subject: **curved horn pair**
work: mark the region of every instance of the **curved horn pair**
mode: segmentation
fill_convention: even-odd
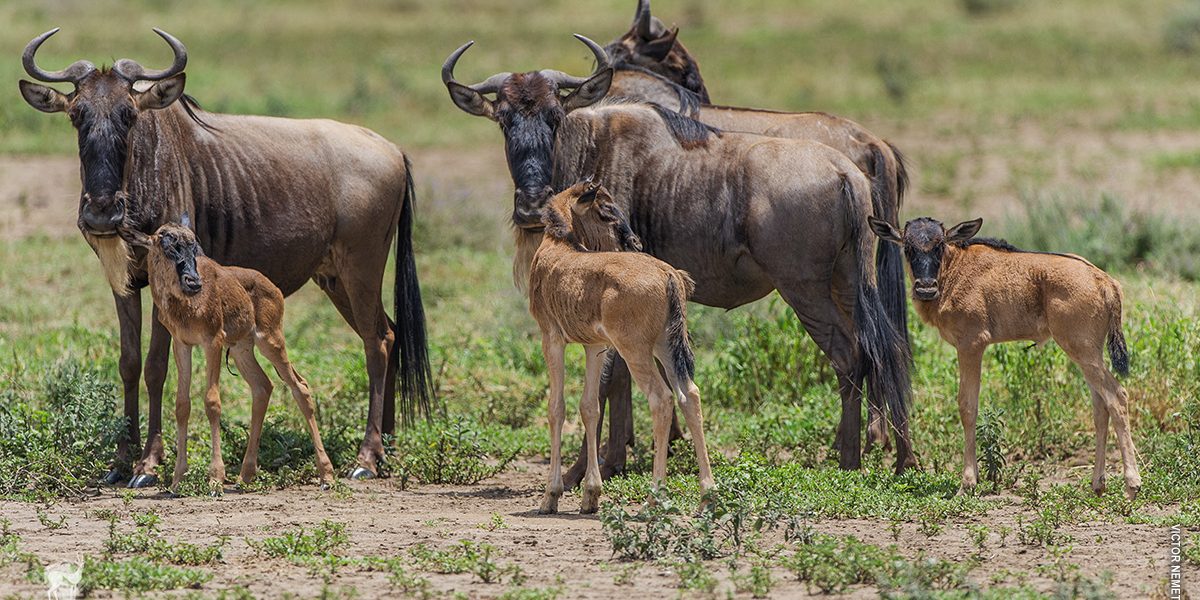
[[[44,41],[61,29],[55,28],[36,37],[25,48],[22,59],[25,70],[33,78],[47,83],[66,82],[77,83],[95,70],[95,65],[85,60],[77,61],[65,69],[51,72],[43,70],[36,65],[34,57],[37,51]],[[156,27],[153,31],[165,40],[173,50],[174,62],[171,67],[161,70],[146,70],[138,63],[130,59],[120,59],[114,65],[113,70],[123,78],[129,81],[146,80],[159,80],[171,77],[183,71],[187,62],[187,52],[185,46],[177,39]]]
[[[591,77],[610,67],[610,62],[606,53],[598,44],[584,36],[577,34],[573,35],[592,51],[597,63],[595,70],[589,77],[577,77],[555,70],[543,70],[539,73],[555,82],[560,88],[571,89],[580,87]],[[459,85],[463,85],[455,80],[453,72],[458,60],[475,42],[471,41],[463,45],[450,55],[442,66],[442,79],[444,84],[454,83]],[[495,93],[507,78],[511,76],[511,72],[503,72],[493,75],[483,82],[470,86],[466,86],[480,94]]]

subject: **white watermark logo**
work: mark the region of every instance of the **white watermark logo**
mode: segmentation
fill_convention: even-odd
[[[47,593],[48,600],[75,600],[78,595],[78,587],[82,574],[82,567],[75,563],[60,563],[46,567],[45,572],[46,582],[48,586]]]
[[[1182,544],[1183,532],[1178,525],[1170,526],[1169,537],[1168,576],[1167,587],[1167,594],[1170,599],[1183,598],[1182,563]]]

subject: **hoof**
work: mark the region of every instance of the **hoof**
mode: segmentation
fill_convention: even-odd
[[[150,473],[145,473],[147,474],[135,475],[129,482],[128,487],[135,489],[150,487],[157,485],[159,481],[157,475]]]
[[[319,485],[319,491],[328,491],[332,489],[332,483],[328,481],[322,481]]]
[[[100,478],[99,483],[103,485],[112,486],[118,486],[126,482],[127,479],[123,473],[119,470],[113,469]]]
[[[366,480],[373,479],[377,476],[374,472],[364,467],[359,466],[352,471],[349,477],[353,480]]]
[[[1137,497],[1140,490],[1140,486],[1126,486],[1124,491],[1126,496],[1127,500],[1132,501],[1136,500]]]

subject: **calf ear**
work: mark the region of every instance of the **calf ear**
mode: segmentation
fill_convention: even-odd
[[[868,222],[873,232],[881,239],[898,244],[902,243],[901,235],[894,226],[887,222],[868,215]]]
[[[67,96],[52,88],[33,83],[25,80],[19,80],[20,91],[25,101],[37,110],[48,113],[65,112],[68,102]]]
[[[496,120],[494,104],[480,93],[470,87],[451,81],[446,84],[452,100],[457,107],[471,115],[488,118],[494,121]]]
[[[947,243],[961,241],[969,239],[977,234],[982,226],[983,220],[980,218],[974,220],[961,223],[953,227],[946,232],[945,239]]]
[[[578,88],[566,97],[563,103],[564,109],[568,112],[594,104],[604,98],[610,88],[614,72],[612,68],[607,68],[586,81]]]
[[[136,93],[135,100],[138,110],[156,110],[166,108],[175,102],[183,95],[186,77],[183,72],[170,78],[155,82],[150,88],[143,92]]]

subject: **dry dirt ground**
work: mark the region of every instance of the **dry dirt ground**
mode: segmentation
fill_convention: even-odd
[[[290,593],[312,598],[322,588],[322,578],[284,560],[260,557],[245,541],[274,536],[298,526],[312,527],[326,519],[347,524],[349,540],[344,556],[409,557],[409,549],[421,543],[445,549],[463,539],[492,544],[499,550],[496,562],[519,564],[528,578],[525,587],[560,587],[562,598],[660,598],[677,596],[677,577],[669,566],[613,561],[597,517],[578,514],[578,494],[567,494],[560,506],[564,514],[544,516],[535,513],[547,464],[531,462],[474,486],[422,486],[402,492],[394,481],[350,482],[351,494],[323,492],[314,487],[250,494],[228,493],[220,498],[169,498],[152,491],[142,491],[126,507],[117,490],[103,489],[97,497],[83,501],[59,503],[45,510],[53,521],[64,515],[67,526],[53,531],[39,524],[36,504],[0,502],[0,516],[11,520],[24,550],[35,553],[45,564],[81,560],[84,554],[101,554],[109,523],[94,514],[99,509],[153,511],[160,515],[163,534],[169,540],[208,545],[222,535],[229,537],[220,566],[209,568],[216,576],[201,589],[214,590],[242,584],[258,597],[275,597]],[[1087,524],[1063,529],[1076,540],[1070,559],[1091,575],[1108,569],[1115,575],[1113,591],[1123,598],[1151,598],[1166,573],[1166,531],[1147,526]],[[965,526],[982,522],[995,531],[1005,524],[1015,530],[1018,498],[1003,498],[1012,504],[977,520],[952,523],[932,537],[918,531],[917,523],[903,524],[898,542],[884,522],[852,520],[813,522],[814,531],[853,536],[878,545],[897,544],[909,557],[920,553],[957,561],[973,551]],[[972,579],[984,584],[994,575],[1012,584],[1015,573],[1029,573],[1029,583],[1048,591],[1054,583],[1036,572],[1037,565],[1051,562],[1042,550],[1022,547],[1011,534],[1003,544],[993,532]],[[331,587],[353,586],[363,598],[395,596],[385,573],[344,568],[328,581]],[[508,589],[504,584],[487,584],[468,574],[444,575],[427,574],[435,590],[466,593],[469,598],[494,598]],[[38,596],[45,587],[22,582],[19,567],[0,572],[0,595]],[[808,591],[790,572],[775,568],[772,598],[808,597]],[[719,591],[732,589],[722,560],[707,565],[722,581]],[[850,597],[877,597],[875,588],[852,588]],[[496,514],[504,521],[501,527],[490,529]],[[109,592],[97,592],[95,597],[112,597]]]

